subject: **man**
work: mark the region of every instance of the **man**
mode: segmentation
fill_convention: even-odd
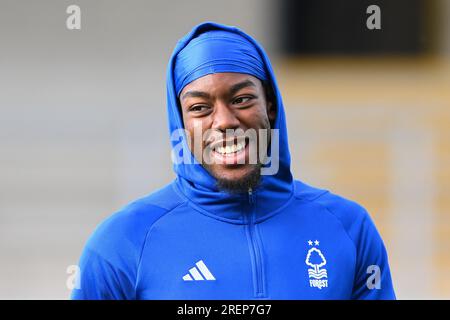
[[[80,261],[80,287],[72,292],[72,299],[395,299],[385,246],[367,212],[359,205],[329,192],[309,186],[292,178],[284,108],[269,59],[257,42],[237,28],[211,23],[204,23],[197,26],[177,44],[168,66],[167,83],[168,112],[176,180],[145,198],[135,201],[106,220],[97,228],[87,243]]]

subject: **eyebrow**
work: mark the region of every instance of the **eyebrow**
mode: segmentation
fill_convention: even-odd
[[[256,87],[255,83],[250,80],[246,80],[239,83],[235,84],[231,87],[229,91],[230,95],[234,95],[235,94],[240,90],[246,87],[252,87],[250,86]]]
[[[207,93],[202,91],[186,91],[181,97],[182,100],[188,97],[193,97],[208,98],[211,96]]]
[[[256,85],[253,81],[249,80],[245,80],[243,81],[233,85],[229,90],[229,94],[232,95],[236,94],[238,91],[246,87],[256,87]],[[181,101],[182,100],[188,97],[193,97],[208,98],[211,96],[207,93],[208,92],[192,90],[194,91],[188,91],[184,93],[181,97]]]

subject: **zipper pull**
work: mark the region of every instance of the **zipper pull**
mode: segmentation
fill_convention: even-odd
[[[249,188],[248,193],[249,199],[249,203],[252,204],[254,203],[253,192],[252,188]]]

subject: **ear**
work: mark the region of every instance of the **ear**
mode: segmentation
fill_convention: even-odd
[[[267,82],[263,82],[263,85],[265,93],[265,97],[267,105],[266,106],[266,110],[268,117],[270,122],[272,126],[276,118],[276,107],[273,101],[274,101],[274,96],[273,91],[271,85]]]
[[[274,122],[276,118],[276,109],[272,101],[268,100],[267,103],[267,114],[270,122]]]

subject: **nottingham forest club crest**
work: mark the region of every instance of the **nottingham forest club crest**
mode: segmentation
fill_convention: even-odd
[[[328,287],[328,280],[327,271],[324,267],[326,264],[326,258],[318,247],[321,243],[317,240],[313,241],[309,240],[307,245],[312,246],[307,253],[305,261],[306,265],[310,267],[308,270],[309,281],[310,287],[314,287],[320,289],[325,288],[323,287]]]

